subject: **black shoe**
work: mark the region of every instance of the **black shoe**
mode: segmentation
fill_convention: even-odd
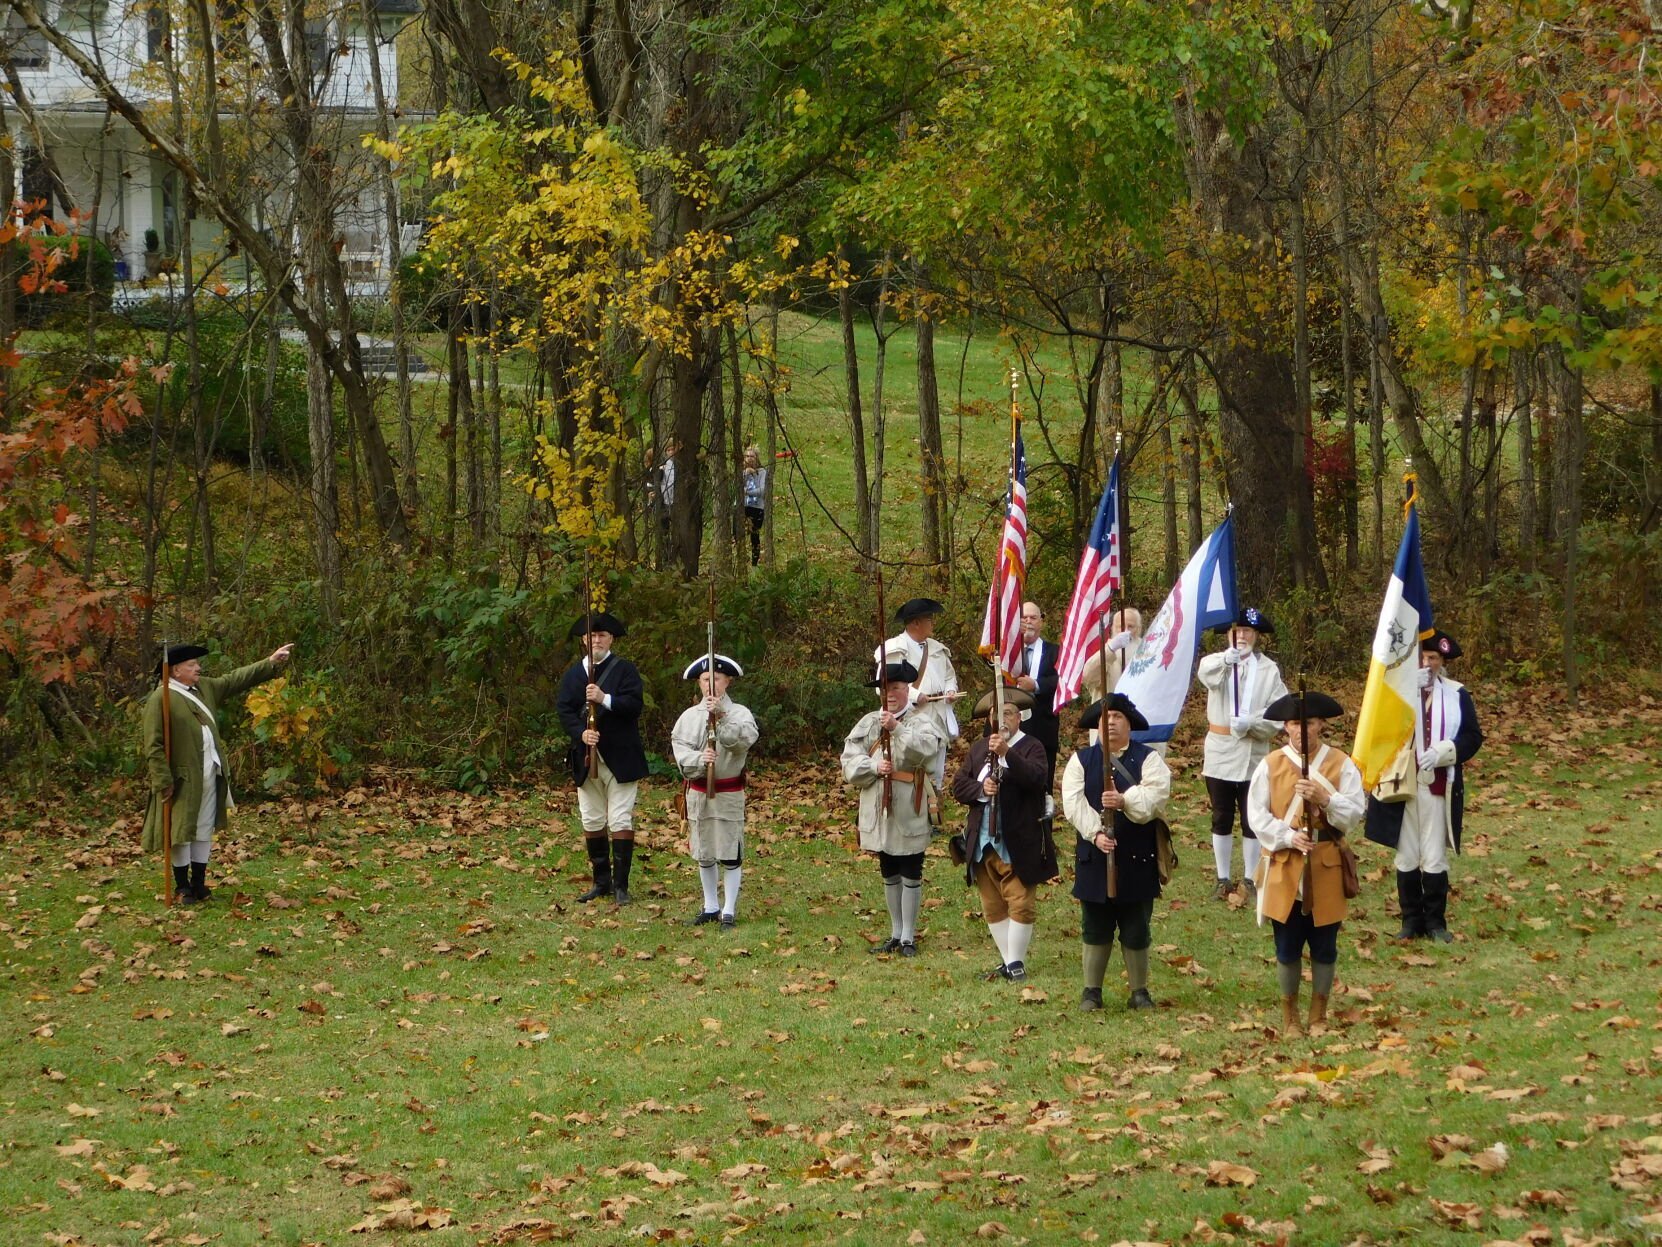
[[[1102,989],[1086,987],[1082,990],[1079,1007],[1081,1011],[1089,1012],[1103,1010]]]
[[[1004,977],[1013,982],[1021,982],[1026,980],[1027,976],[1024,963],[1019,961],[1006,964]]]
[[[902,942],[899,947],[899,955],[904,958],[915,958],[918,954],[917,948],[915,942]]]
[[[587,903],[611,895],[612,891],[609,882],[603,884],[597,881],[594,886],[576,898],[581,903]]]
[[[614,900],[617,906],[621,907],[631,904],[633,899],[631,894],[626,888],[618,887],[614,893]]]
[[[212,893],[206,884],[206,876],[207,862],[198,863],[194,862],[190,865],[190,889],[198,902],[204,902],[211,898]]]
[[[1454,938],[1450,932],[1445,928],[1436,928],[1429,931],[1428,938],[1433,942],[1443,944],[1450,944],[1454,942]]]
[[[1010,967],[1005,962],[981,975],[982,981],[991,982],[1004,981],[1010,979]]]
[[[701,911],[695,918],[691,920],[689,925],[698,926],[707,924],[718,921],[721,917],[720,910],[715,911]]]
[[[1126,1006],[1131,1010],[1150,1009],[1155,1008],[1155,1003],[1146,989],[1137,989],[1131,993]]]
[[[902,947],[899,938],[891,937],[881,942],[873,945],[867,949],[868,954],[876,955],[896,952]]]
[[[194,906],[202,902],[193,890],[187,888],[183,890],[176,891],[175,898],[176,905],[183,906]]]
[[[190,882],[188,866],[172,866],[174,900],[174,904],[194,904],[195,902]]]
[[[736,927],[737,923],[736,918],[736,914],[728,914],[724,913],[720,915],[720,924],[723,929],[730,929]]]

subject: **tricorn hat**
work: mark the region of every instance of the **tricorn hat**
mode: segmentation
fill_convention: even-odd
[[[606,611],[599,611],[578,618],[572,625],[568,635],[572,638],[580,638],[591,632],[603,631],[609,633],[617,639],[626,636],[626,627],[618,617]]]
[[[1464,651],[1455,639],[1440,629],[1434,629],[1431,635],[1422,639],[1420,646],[1422,650],[1438,653],[1445,661],[1460,658]]]
[[[1252,628],[1259,633],[1269,635],[1274,633],[1274,626],[1268,615],[1255,607],[1248,606],[1238,610],[1236,615],[1230,623],[1215,626],[1214,631],[1225,632],[1236,627]]]
[[[160,679],[164,662],[169,669],[188,661],[206,656],[210,652],[206,647],[192,644],[180,644],[167,647],[164,657],[158,660],[153,674]]]
[[[1327,720],[1341,718],[1345,713],[1341,705],[1332,697],[1323,693],[1307,691],[1303,696],[1303,717]],[[1286,693],[1273,701],[1262,714],[1265,719],[1284,722],[1300,719],[1300,693]]]
[[[945,612],[944,604],[930,598],[914,598],[905,602],[896,610],[895,617],[898,622],[904,625],[920,617],[936,615]]]
[[[1104,709],[1117,712],[1124,716],[1133,731],[1146,731],[1150,727],[1147,719],[1138,709],[1130,698],[1124,694],[1116,692],[1104,701],[1095,702],[1082,713],[1079,724],[1080,728],[1087,730],[1098,727]]]
[[[745,675],[742,666],[735,660],[724,655],[716,654],[714,658],[716,673],[735,678]],[[683,673],[683,680],[693,680],[702,675],[708,667],[710,662],[709,654],[702,655],[688,666]]]
[[[865,687],[877,687],[895,683],[911,683],[917,679],[918,671],[909,661],[892,661],[885,664],[882,682],[874,679],[865,682]]]
[[[1030,715],[1036,703],[1033,697],[1022,689],[1006,688],[1003,695],[1006,703],[1014,705],[1021,711],[1024,720]],[[974,710],[974,717],[983,718],[991,712],[995,702],[994,690],[990,690],[977,701]]]

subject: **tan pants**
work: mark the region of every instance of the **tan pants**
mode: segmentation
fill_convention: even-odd
[[[614,835],[631,830],[633,811],[637,795],[638,784],[634,782],[625,783],[618,781],[597,751],[594,771],[577,790],[578,808],[585,836],[600,835],[609,828]]]
[[[976,883],[982,900],[985,921],[990,924],[1006,920],[1026,925],[1034,924],[1036,916],[1036,891],[1021,881],[1012,868],[995,854],[989,854],[977,864],[975,872]]]

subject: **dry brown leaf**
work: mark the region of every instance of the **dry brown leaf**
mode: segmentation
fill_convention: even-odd
[[[1245,1166],[1225,1161],[1213,1161],[1208,1163],[1207,1174],[1207,1184],[1215,1186],[1233,1186],[1252,1187],[1256,1182],[1259,1175],[1255,1170]]]
[[[999,1238],[1008,1234],[1007,1228],[1003,1223],[995,1221],[988,1221],[980,1225],[975,1232],[978,1238],[988,1240]]]
[[[376,1211],[350,1227],[349,1232],[360,1233],[390,1230],[428,1230],[445,1228],[453,1224],[453,1217],[448,1210],[436,1207],[425,1207],[408,1200],[399,1200],[378,1205]]]
[[[370,1186],[368,1192],[369,1197],[379,1203],[389,1202],[409,1193],[412,1188],[408,1180],[398,1175],[389,1175],[380,1179]]]
[[[1481,1228],[1482,1218],[1482,1207],[1476,1204],[1445,1201],[1430,1197],[1429,1203],[1437,1219],[1454,1228],[1475,1230]]]
[[[71,1117],[84,1118],[92,1118],[100,1115],[101,1110],[84,1106],[72,1102],[65,1107],[67,1112]]]
[[[91,1156],[99,1140],[81,1137],[75,1137],[70,1144],[55,1145],[54,1150],[59,1157],[76,1157]]]

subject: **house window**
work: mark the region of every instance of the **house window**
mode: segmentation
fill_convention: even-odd
[[[48,161],[39,151],[31,148],[23,153],[21,176],[21,198],[24,203],[42,205],[34,211],[54,220],[65,213]]]
[[[169,35],[165,0],[155,0],[146,10],[146,43],[147,59],[152,62],[161,61],[169,43]]]
[[[314,80],[325,78],[330,72],[335,46],[329,35],[327,22],[321,19],[311,19],[306,22],[305,39],[311,76]]]
[[[61,12],[60,23],[64,29],[74,29],[95,30],[103,23],[109,0],[64,0]]]
[[[49,44],[41,33],[29,27],[15,14],[8,18],[5,30],[4,53],[14,66],[21,70],[42,70],[49,67]]]

